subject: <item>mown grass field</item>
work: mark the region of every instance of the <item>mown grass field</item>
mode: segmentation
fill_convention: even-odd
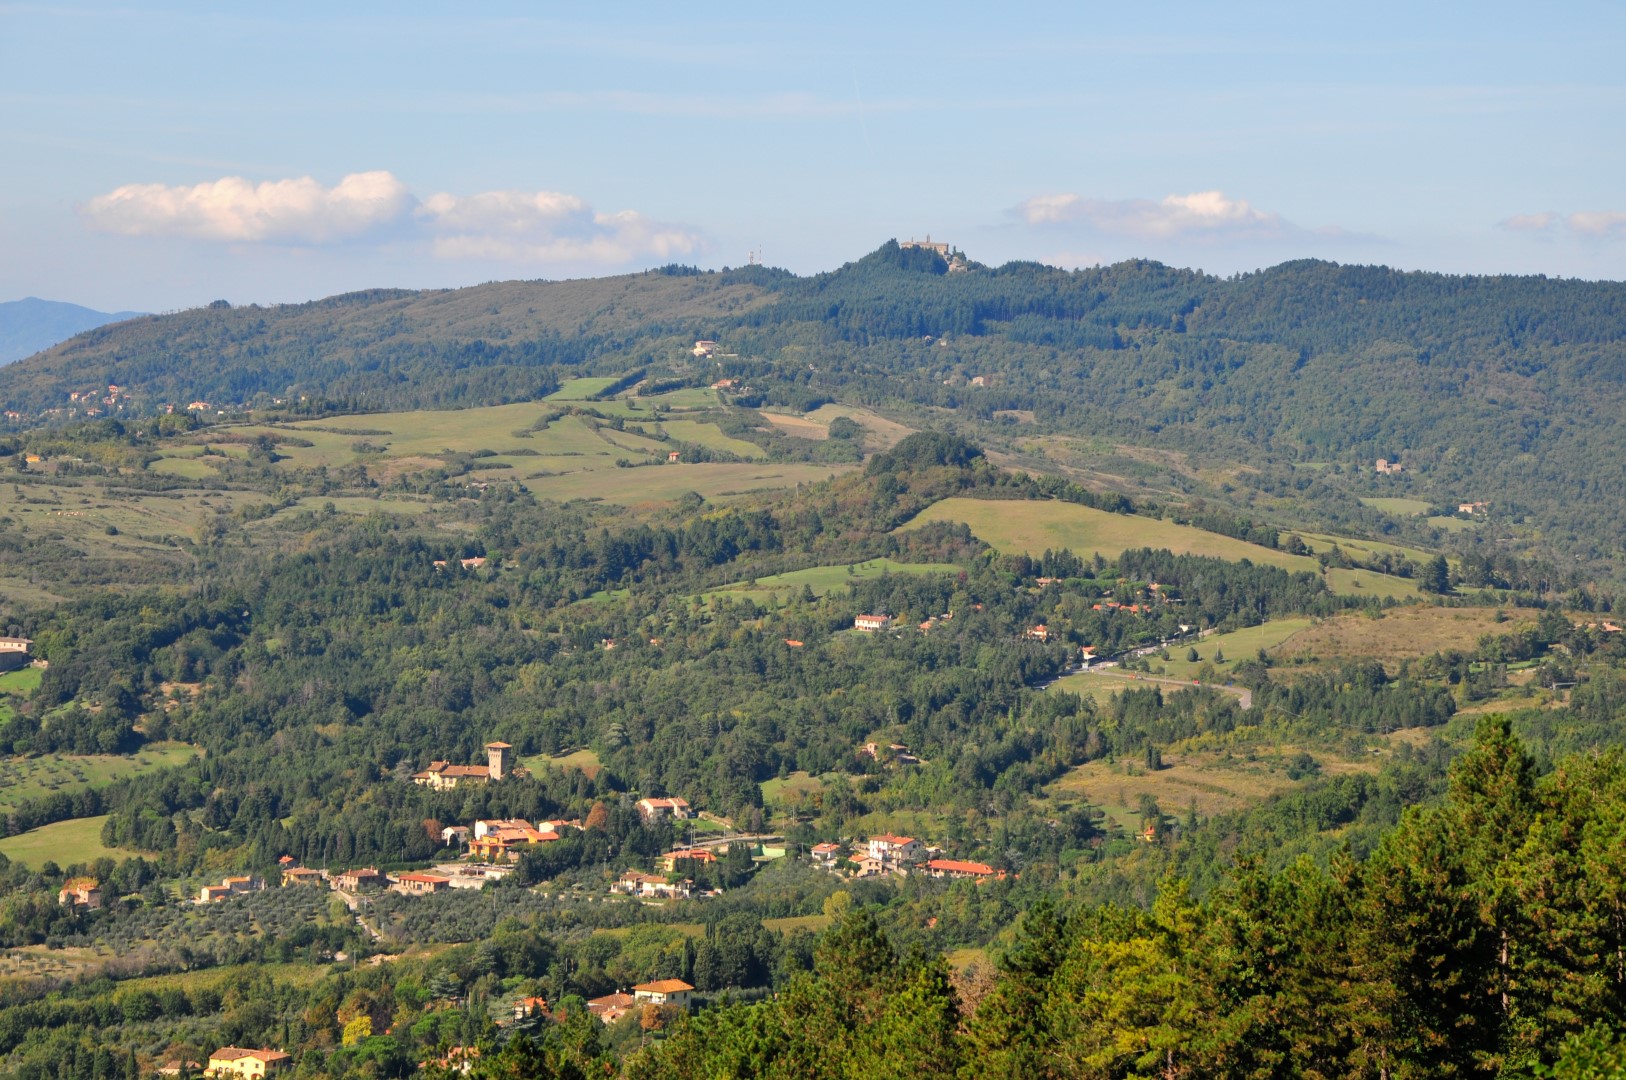
[[[1052,691],[1062,691],[1090,697],[1102,704],[1123,690],[1138,685],[1122,678],[1091,672],[1079,672],[1064,676],[1052,683],[1048,689]]]
[[[1424,514],[1431,508],[1431,504],[1423,500],[1395,497],[1371,497],[1358,500],[1364,505],[1395,516],[1416,516]]]
[[[723,594],[733,597],[747,597],[757,602],[797,595],[805,585],[817,596],[845,593],[851,581],[880,577],[890,574],[960,573],[963,568],[951,563],[910,564],[897,562],[887,557],[854,564],[817,567],[762,577],[750,582],[735,583],[712,590],[711,595]]]
[[[584,748],[564,755],[552,756],[542,754],[521,759],[519,764],[534,774],[540,773],[549,769],[578,769],[585,773],[590,779],[595,778],[603,766],[594,750]]]
[[[619,380],[613,377],[584,377],[569,380],[556,391],[544,399],[552,401],[577,401],[588,400],[601,393]]]
[[[760,458],[763,452],[756,444],[725,435],[716,425],[693,420],[665,420],[661,425],[668,436],[674,439],[697,444],[713,450],[724,451],[749,460]]]
[[[543,477],[526,475],[522,483],[540,498],[556,500],[593,499],[623,505],[674,500],[693,490],[709,501],[726,502],[732,498],[814,483],[854,467],[841,465],[746,463],[678,464],[625,469],[613,468]]]
[[[1076,555],[1114,557],[1126,550],[1145,547],[1170,550],[1176,553],[1217,557],[1235,561],[1244,558],[1294,571],[1320,571],[1316,561],[1187,526],[1137,516],[1114,514],[1070,503],[1043,501],[997,501],[954,497],[937,502],[901,528],[907,530],[935,521],[965,522],[976,536],[1002,552],[1037,555],[1046,550],[1071,549]]]
[[[793,805],[821,791],[824,785],[822,780],[803,771],[795,771],[782,778],[775,778],[761,782],[760,787],[764,804],[773,807]]]
[[[120,859],[137,856],[139,852],[123,849],[108,848],[101,843],[100,836],[107,815],[75,819],[56,823],[0,840],[0,852],[13,862],[36,869],[49,860],[64,868],[70,865],[89,862],[104,856]]]
[[[1407,579],[1364,570],[1329,568],[1324,575],[1329,589],[1336,594],[1402,600],[1419,597],[1421,592],[1415,579]]]
[[[1270,744],[1228,751],[1170,749],[1163,754],[1164,768],[1150,773],[1139,762],[1097,760],[1075,768],[1049,785],[1048,792],[1060,802],[1084,801],[1103,810],[1111,820],[1132,833],[1140,828],[1139,805],[1144,795],[1155,799],[1163,813],[1181,817],[1194,806],[1199,815],[1207,816],[1252,806],[1302,783],[1287,776],[1287,764],[1302,748],[1284,744]],[[1314,751],[1310,752],[1325,772],[1372,771],[1378,767],[1374,761],[1350,762],[1336,755]]]
[[[1380,617],[1357,612],[1340,613],[1300,632],[1276,651],[1282,659],[1301,658],[1325,663],[1345,659],[1374,659],[1393,667],[1405,659],[1453,649],[1472,650],[1482,635],[1510,633],[1534,621],[1530,613],[1508,608],[1506,622],[1498,622],[1495,608],[1458,608],[1411,605],[1382,612]]]
[[[38,688],[44,675],[42,668],[27,667],[0,674],[0,694],[27,694]]]
[[[29,758],[0,759],[0,811],[10,810],[23,800],[58,793],[69,794],[153,770],[182,764],[196,756],[197,750],[182,742],[151,743],[135,755],[51,755]]]
[[[1200,641],[1176,644],[1169,648],[1170,661],[1154,660],[1154,666],[1161,665],[1169,676],[1193,680],[1204,663],[1213,661],[1216,654],[1223,654],[1225,663],[1217,665],[1222,676],[1237,661],[1254,658],[1261,648],[1271,652],[1291,641],[1295,636],[1311,627],[1313,620],[1307,617],[1274,620],[1260,625],[1224,634],[1213,635]],[[1196,649],[1200,658],[1195,663],[1186,659],[1189,649]]]
[[[1380,554],[1389,554],[1402,557],[1421,564],[1426,563],[1433,558],[1433,554],[1418,548],[1375,541],[1306,532],[1297,532],[1300,537],[1312,551],[1318,553],[1328,550],[1335,545],[1358,559],[1369,560]]]

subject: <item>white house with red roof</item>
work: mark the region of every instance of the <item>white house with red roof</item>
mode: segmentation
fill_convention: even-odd
[[[867,848],[869,856],[883,863],[900,863],[916,861],[922,857],[924,850],[923,844],[916,838],[891,834],[884,834],[869,838]]]

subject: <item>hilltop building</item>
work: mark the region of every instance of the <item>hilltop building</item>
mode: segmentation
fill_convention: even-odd
[[[433,761],[427,769],[412,776],[413,783],[439,791],[455,789],[460,783],[484,783],[490,781],[501,781],[512,772],[511,745],[504,742],[493,742],[486,744],[489,762],[485,765],[453,765],[446,761]]]

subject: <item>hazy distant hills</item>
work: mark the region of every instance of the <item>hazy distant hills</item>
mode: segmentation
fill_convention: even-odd
[[[1254,469],[1270,465],[1298,470],[1271,481],[1283,497],[1331,463],[1367,474],[1378,457],[1401,461],[1406,471],[1370,493],[1440,501],[1493,500],[1508,520],[1541,525],[1553,541],[1586,557],[1618,558],[1626,509],[1626,284],[1527,277],[1458,276],[1301,261],[1227,279],[1139,260],[1076,272],[1021,262],[954,273],[934,255],[889,244],[836,271],[804,278],[758,266],[706,273],[679,267],[598,280],[499,283],[442,291],[380,290],[273,308],[217,306],[96,328],[0,373],[0,405],[30,418],[67,407],[70,392],[115,383],[127,389],[131,414],[193,400],[232,404],[305,394],[359,409],[446,408],[531,399],[574,375],[638,374],[705,385],[727,375],[753,387],[744,403],[811,407],[831,399],[924,406],[983,421],[1022,416],[1030,434],[1082,435],[1218,457]],[[698,337],[718,340],[718,356],[700,362],[691,353]]]
[[[18,301],[0,302],[0,365],[9,364],[34,354],[68,339],[79,333],[107,324],[134,318],[144,313],[132,312],[105,313],[70,303],[50,301],[30,297]]]

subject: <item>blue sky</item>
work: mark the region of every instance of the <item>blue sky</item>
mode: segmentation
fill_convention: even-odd
[[[1302,256],[1450,271],[1626,278],[1626,4],[981,4],[659,5],[440,4],[104,5],[1,3],[0,300],[32,294],[102,307],[165,310],[214,300],[280,302],[375,286],[452,286],[496,279],[599,275],[675,261],[711,266],[743,264],[750,249],[800,273],[832,268],[897,235],[945,238],[985,263],[1020,258],[1077,266],[1141,256],[1228,274]]]

